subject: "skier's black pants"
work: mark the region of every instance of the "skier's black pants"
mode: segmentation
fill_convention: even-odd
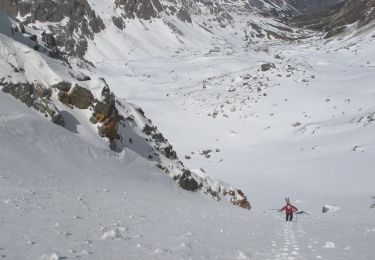
[[[292,221],[293,219],[293,213],[286,213],[286,221]]]

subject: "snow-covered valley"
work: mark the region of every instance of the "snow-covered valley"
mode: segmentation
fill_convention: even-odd
[[[371,203],[373,175],[371,163],[374,151],[373,131],[374,95],[373,87],[374,71],[373,37],[369,36],[355,44],[350,40],[324,44],[323,40],[309,39],[300,44],[268,45],[268,52],[254,52],[207,56],[197,54],[180,57],[156,57],[149,59],[129,60],[124,63],[117,61],[99,64],[97,74],[108,78],[116,93],[135,103],[140,104],[181,153],[192,159],[185,159],[183,163],[194,168],[203,168],[213,175],[243,188],[259,209],[267,208],[270,203],[287,194],[320,205],[326,200],[346,200],[354,195],[363,196],[365,204]],[[264,72],[260,70],[262,63],[274,63],[276,68]],[[211,148],[210,158],[200,155],[199,151]]]
[[[272,34],[279,26],[278,22],[254,15],[248,18],[262,28],[253,27],[241,16],[227,28],[213,26],[209,32],[201,26],[206,20],[200,16],[192,17],[199,21],[188,25],[170,17],[146,22],[129,21],[123,33],[111,24],[116,11],[110,8],[112,3],[90,0],[93,9],[102,16],[106,29],[88,41],[88,49],[84,58],[95,66],[69,67],[62,61],[55,61],[42,52],[34,51],[23,35],[8,31],[8,18],[0,11],[0,87],[7,82],[40,82],[51,88],[48,104],[64,117],[64,127],[50,123],[54,120],[49,111],[46,117],[0,90],[0,258],[9,259],[286,259],[372,259],[375,253],[375,209],[368,208],[375,201],[373,160],[375,153],[375,51],[375,31],[369,26],[357,31],[348,26],[348,33],[326,40],[321,33],[298,29],[281,31],[295,40],[263,37],[248,40],[247,36],[253,33]],[[108,85],[115,95],[116,107],[119,118],[116,138],[98,135],[101,125],[108,126],[97,114],[97,103],[106,101]],[[65,81],[81,85],[93,92],[94,100],[88,109],[77,108],[71,101],[64,103],[54,84]],[[293,204],[306,214],[296,214],[293,223],[285,222],[285,215],[276,211],[283,206],[285,197],[290,197]],[[187,168],[199,184],[199,191],[189,191],[180,187]],[[225,203],[237,198],[243,192],[251,204],[251,211]],[[174,32],[165,24],[165,19],[175,25]],[[173,145],[173,150],[166,153],[169,143]],[[41,95],[34,102],[45,101]],[[321,213],[324,205],[329,213]]]

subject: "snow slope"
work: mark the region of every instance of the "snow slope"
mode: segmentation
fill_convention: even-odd
[[[1,144],[0,155],[0,226],[2,231],[0,238],[0,255],[4,259],[211,259],[370,259],[373,252],[372,242],[375,238],[374,213],[364,209],[359,205],[355,214],[344,205],[342,210],[328,215],[321,215],[316,211],[310,216],[299,216],[297,223],[286,223],[279,219],[279,214],[270,212],[264,214],[260,211],[247,211],[195,195],[177,188],[171,179],[155,171],[153,165],[132,152],[117,154],[90,144],[65,129],[41,120],[39,115],[14,99],[0,92],[0,140]],[[309,207],[297,200],[295,205]]]
[[[373,220],[375,212],[368,207],[374,200],[374,178],[372,159],[375,153],[374,130],[375,110],[373,85],[375,60],[373,31],[355,32],[340,39],[323,40],[319,34],[311,38],[289,43],[266,37],[257,43],[243,41],[236,36],[237,30],[216,30],[213,38],[205,37],[194,25],[178,24],[186,35],[185,42],[196,43],[194,48],[176,52],[170,50],[176,43],[168,30],[164,35],[164,23],[152,22],[142,31],[142,22],[133,20],[124,33],[109,26],[92,41],[86,58],[93,61],[97,68],[83,71],[93,77],[104,77],[118,97],[140,105],[179,152],[186,166],[198,175],[205,172],[242,188],[252,203],[252,211],[247,211],[182,190],[134,148],[118,153],[108,150],[108,140],[97,137],[95,127],[87,122],[90,113],[69,109],[62,105],[57,108],[72,113],[79,123],[74,124],[76,132],[56,126],[41,118],[37,112],[0,92],[0,228],[0,256],[6,259],[244,259],[372,259],[375,228]],[[14,80],[52,80],[57,72],[56,81],[63,79],[73,80],[71,75],[57,63],[0,34],[2,59],[0,64],[3,75],[11,74]],[[281,208],[285,196],[290,196],[294,205],[310,215],[298,215],[298,222],[285,223],[282,216],[273,209]],[[35,61],[26,70],[34,73],[18,78],[8,63],[13,56],[20,66],[27,60]],[[103,82],[93,80],[83,85],[100,93]],[[276,68],[261,72],[261,64],[274,63]],[[323,205],[332,210],[327,214],[321,214]],[[157,37],[159,33],[165,37],[165,44]],[[151,34],[153,41],[145,41]],[[125,42],[130,46],[120,47]]]

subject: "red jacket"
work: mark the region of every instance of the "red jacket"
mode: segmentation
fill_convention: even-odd
[[[287,214],[293,213],[293,212],[298,210],[297,208],[290,204],[288,204],[282,208],[281,207],[281,211],[284,211],[285,210]]]

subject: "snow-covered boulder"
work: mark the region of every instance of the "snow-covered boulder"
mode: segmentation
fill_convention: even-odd
[[[323,215],[325,213],[332,213],[336,212],[340,210],[340,208],[334,205],[327,204],[323,206],[322,211]]]

